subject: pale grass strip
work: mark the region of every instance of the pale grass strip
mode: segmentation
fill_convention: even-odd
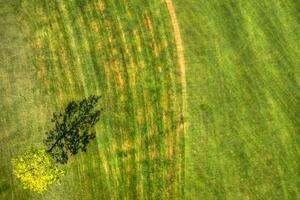
[[[173,4],[172,0],[165,0],[166,5],[169,12],[173,28],[178,58],[179,65],[180,69],[180,73],[181,77],[180,76],[182,87],[182,117],[185,118],[187,111],[187,105],[186,101],[187,97],[186,88],[186,81],[185,64],[184,49],[182,39],[181,37],[179,24],[177,19],[176,14],[175,8]],[[187,130],[187,128],[185,123],[183,123],[183,129],[185,135]]]
[[[176,132],[180,130],[182,127],[183,131],[183,138],[184,140],[187,133],[187,126],[185,120],[185,119],[187,112],[187,104],[186,102],[187,98],[187,94],[186,90],[187,86],[186,81],[185,64],[184,49],[180,31],[180,29],[176,14],[175,8],[173,4],[172,0],[165,0],[170,17],[173,28],[176,46],[177,51],[178,61],[180,69],[180,80],[182,87],[182,114],[183,122],[181,126],[176,131]],[[177,132],[175,136],[178,136]]]

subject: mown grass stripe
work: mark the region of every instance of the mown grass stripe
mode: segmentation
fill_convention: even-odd
[[[89,2],[72,1],[66,2],[40,2],[32,0],[36,7],[27,2],[27,9],[33,9],[37,11],[35,17],[29,19],[39,21],[34,25],[38,29],[42,30],[47,34],[37,35],[32,42],[44,49],[39,54],[46,57],[36,63],[37,71],[42,71],[44,65],[49,65],[44,72],[44,80],[49,81],[49,89],[41,85],[48,94],[47,98],[36,97],[51,105],[46,111],[61,109],[70,99],[77,99],[81,96],[85,96],[96,91],[104,94],[104,104],[108,110],[104,112],[103,124],[97,126],[97,131],[108,133],[97,136],[97,143],[92,143],[87,154],[80,154],[70,161],[69,174],[61,186],[52,188],[45,199],[63,197],[67,199],[90,199],[100,197],[106,199],[128,199],[137,198],[141,199],[162,198],[168,198],[166,191],[170,187],[165,179],[169,169],[161,165],[165,158],[166,147],[164,135],[168,132],[167,127],[163,123],[164,103],[165,99],[163,93],[171,90],[165,88],[165,69],[157,67],[169,62],[171,67],[173,61],[166,61],[162,55],[158,57],[157,53],[163,44],[159,34],[164,34],[161,23],[156,29],[154,17],[160,12],[151,12],[162,4],[150,8],[149,4],[142,5],[137,1],[132,1],[130,6],[126,1],[101,2],[97,0]],[[149,18],[154,23],[152,28],[147,27],[144,21],[134,17],[145,14],[145,12],[152,13]],[[158,97],[158,103],[151,97],[152,93]],[[169,189],[168,191],[175,194],[177,190]],[[130,101],[130,105],[123,104]]]

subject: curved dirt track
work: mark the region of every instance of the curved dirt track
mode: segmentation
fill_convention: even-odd
[[[165,0],[170,16],[172,24],[174,30],[174,34],[175,38],[176,46],[178,56],[178,60],[180,69],[180,73],[181,77],[180,76],[182,87],[182,116],[184,120],[187,112],[187,105],[186,101],[187,97],[186,92],[186,81],[185,68],[185,64],[184,49],[180,31],[178,20],[177,20],[175,8],[173,4],[172,0]],[[186,126],[185,121],[183,124],[184,134],[186,133]]]

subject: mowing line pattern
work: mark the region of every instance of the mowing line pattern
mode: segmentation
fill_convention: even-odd
[[[182,91],[181,95],[182,99],[182,109],[181,113],[182,122],[181,126],[178,127],[176,131],[177,132],[176,136],[178,137],[178,141],[180,141],[182,147],[181,151],[183,152],[182,156],[181,154],[182,164],[185,164],[185,149],[184,145],[185,143],[185,138],[187,131],[186,117],[187,115],[187,94],[186,87],[187,89],[186,78],[186,69],[184,53],[184,48],[179,26],[179,23],[177,19],[175,7],[174,6],[172,0],[165,0],[169,14],[170,14],[170,19],[172,23],[174,34],[176,45],[178,59],[178,63],[180,68],[180,79]],[[182,169],[179,169],[181,175],[184,180],[185,177],[184,171],[185,166],[183,165]],[[184,134],[180,136],[180,130],[182,129]],[[182,192],[184,195],[184,182],[182,188]]]
[[[173,0],[181,27],[181,31],[185,46],[185,53],[187,65],[188,108],[190,125],[185,142],[186,149],[185,186],[186,199],[228,199],[232,200],[249,199],[300,199],[300,151],[299,147],[300,141],[300,105],[300,47],[299,1],[287,0],[254,0],[250,1],[212,0],[208,1],[200,0]]]
[[[67,175],[62,181],[61,185],[54,186],[42,197],[26,192],[21,193],[25,199],[160,199],[181,199],[183,195],[182,159],[183,153],[183,144],[180,140],[182,133],[182,107],[184,103],[182,98],[181,72],[171,19],[164,1],[160,0],[153,2],[133,0],[92,0],[88,1],[78,0],[60,1],[30,0],[15,4],[21,14],[19,19],[26,22],[31,34],[27,36],[32,54],[27,64],[33,69],[33,74],[30,78],[34,91],[22,91],[33,96],[30,105],[37,115],[30,123],[20,127],[26,129],[33,126],[27,134],[28,138],[24,140],[25,146],[32,144],[33,137],[36,145],[41,145],[38,141],[42,140],[45,130],[51,126],[49,123],[52,112],[63,108],[70,100],[83,98],[92,94],[102,94],[102,101],[101,105],[104,109],[102,120],[97,127],[97,140],[90,145],[87,153],[83,153],[70,160],[67,168]],[[11,194],[19,197],[14,188],[22,192],[21,186],[17,182],[13,185],[9,183],[7,189],[3,195]],[[23,147],[16,150],[6,155],[8,159],[23,151]],[[9,127],[19,127],[19,124],[1,124],[2,129]],[[18,106],[17,109],[9,111],[9,115],[19,115]],[[15,132],[5,130],[6,135],[11,137]],[[14,96],[9,96],[10,102],[15,100]],[[8,175],[6,180],[14,179]],[[27,119],[31,120],[31,115],[27,115]],[[8,142],[17,143],[17,139]],[[1,120],[7,117],[1,115]],[[24,108],[21,103],[19,107]]]

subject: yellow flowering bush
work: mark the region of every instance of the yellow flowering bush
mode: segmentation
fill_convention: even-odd
[[[56,181],[64,175],[64,171],[57,166],[53,161],[51,157],[46,153],[46,150],[42,149],[37,149],[31,148],[25,152],[21,155],[14,159],[12,159],[13,171],[14,175],[22,182],[24,187],[36,192],[41,193],[46,190],[48,186]]]

